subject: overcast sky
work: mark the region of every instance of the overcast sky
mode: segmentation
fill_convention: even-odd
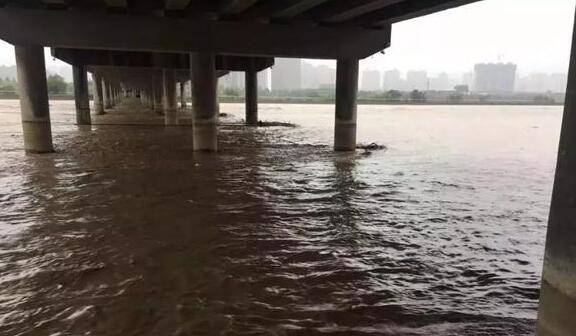
[[[521,74],[533,72],[566,72],[570,50],[572,30],[576,0],[485,0],[477,3],[393,25],[392,46],[386,51],[386,55],[375,55],[362,62],[362,68],[384,70],[396,68],[403,71],[414,69],[426,70],[433,74],[443,71],[454,73],[471,71],[474,63],[503,61],[516,63]],[[13,48],[8,43],[0,42],[0,64],[14,64]],[[47,57],[48,66],[58,66],[58,63]]]

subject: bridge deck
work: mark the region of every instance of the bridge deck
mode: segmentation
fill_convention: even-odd
[[[207,51],[223,54],[324,58],[363,58],[389,47],[391,24],[415,17],[473,2],[478,0],[219,0],[88,0],[84,1],[66,0],[34,0],[28,1],[0,0],[0,38],[15,44],[34,44],[54,47],[111,50],[160,51],[178,52]]]

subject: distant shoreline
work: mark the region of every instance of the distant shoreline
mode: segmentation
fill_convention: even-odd
[[[554,102],[547,103],[543,102],[527,101],[504,101],[468,102],[464,101],[460,102],[444,101],[425,101],[421,102],[413,101],[397,101],[371,100],[359,98],[358,101],[358,105],[419,105],[424,106],[428,105],[433,106],[476,106],[496,106],[500,105],[509,106],[564,106],[564,103]],[[295,104],[299,105],[308,104],[318,105],[325,104],[334,104],[334,100],[322,99],[294,98],[277,98],[259,97],[259,103],[266,104]],[[220,97],[220,103],[244,103],[244,99],[240,98]]]
[[[448,101],[425,101],[421,102],[415,101],[397,101],[371,100],[359,98],[358,105],[398,105],[439,106],[564,106],[564,104],[559,102],[551,102],[521,101],[501,101],[469,102],[464,101],[460,102]],[[329,105],[334,104],[334,100],[319,98],[297,98],[259,97],[259,104],[283,104],[306,105]],[[244,103],[244,97],[219,97],[219,103]],[[50,97],[50,100],[60,101],[61,100],[73,100],[73,96],[61,96],[59,97]],[[0,100],[16,100],[19,98],[15,96],[13,97],[0,97]]]

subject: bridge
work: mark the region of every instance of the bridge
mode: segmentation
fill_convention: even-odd
[[[275,57],[334,59],[337,63],[334,139],[334,149],[338,151],[353,151],[356,147],[356,104],[359,60],[389,48],[393,24],[406,20],[474,2],[479,0],[87,0],[83,1],[67,0],[0,0],[0,38],[15,46],[25,151],[32,153],[50,153],[53,149],[43,47],[51,47],[53,56],[73,65],[78,124],[90,124],[91,118],[87,79],[87,71],[93,75],[95,114],[101,114],[126,92],[137,93],[143,103],[164,116],[166,125],[177,124],[179,119],[176,103],[177,82],[182,93],[183,87],[190,80],[192,87],[193,125],[192,132],[194,150],[216,152],[218,147],[218,106],[216,90],[218,77],[230,71],[244,71],[246,78],[246,121],[249,126],[257,123],[257,72],[272,66]],[[538,334],[542,336],[576,336],[576,184],[576,117],[576,48],[572,54],[556,176],[550,215],[538,323]]]

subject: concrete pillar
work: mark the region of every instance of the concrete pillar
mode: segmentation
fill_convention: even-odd
[[[218,122],[217,91],[217,78],[215,68],[215,55],[210,53],[192,53],[190,57],[191,65],[192,91],[193,113],[193,128],[194,150],[199,151],[217,151],[217,126]]]
[[[176,94],[176,79],[174,70],[164,69],[163,72],[163,104],[165,121],[165,125],[174,125],[178,124],[178,114]]]
[[[336,90],[335,117],[334,148],[337,151],[354,151],[356,147],[356,130],[357,108],[358,72],[359,64],[358,59],[342,59],[337,61]]]
[[[108,82],[108,90],[109,92],[111,108],[115,106],[115,98],[114,94],[113,85],[111,82]]]
[[[110,84],[111,100],[112,106],[115,107],[117,103],[116,98],[116,94],[115,89],[113,84],[112,83]]]
[[[154,110],[154,99],[153,90],[151,86],[150,86],[145,89],[146,96],[147,102],[149,109]]]
[[[147,106],[147,98],[145,93],[144,90],[141,90],[136,94],[139,95],[141,105],[146,106]]]
[[[93,75],[93,85],[94,107],[97,115],[101,115],[105,113],[104,110],[103,94],[102,85],[102,78],[99,74],[95,72]]]
[[[186,82],[184,81],[182,82],[180,82],[180,104],[182,109],[186,108],[187,107],[185,90],[185,86]]]
[[[163,109],[162,98],[163,92],[162,81],[162,77],[157,74],[153,74],[153,92],[154,110],[157,114],[162,115],[163,115]]]
[[[576,335],[576,131],[576,25],[573,37],[565,105],[562,124],[555,179],[550,210],[543,271],[537,327],[537,336],[571,336]]]
[[[111,103],[113,107],[116,106],[117,103],[116,98],[116,94],[115,87],[113,82],[110,82],[109,86],[111,101]]]
[[[246,125],[253,126],[258,126],[258,94],[257,73],[254,69],[250,69],[245,72],[245,117]]]
[[[25,152],[40,153],[53,152],[48,96],[47,90],[46,73],[43,47],[39,46],[15,46],[15,54],[17,69],[21,113],[24,143]]]
[[[89,100],[88,84],[86,68],[84,65],[73,65],[73,76],[74,92],[76,112],[76,121],[78,125],[91,125],[90,109]]]
[[[105,109],[111,109],[113,106],[110,84],[109,80],[105,79],[104,78],[103,83],[104,101],[104,105]]]
[[[117,83],[113,83],[112,86],[113,100],[112,100],[114,105],[117,105],[119,102],[119,94],[118,85]]]

